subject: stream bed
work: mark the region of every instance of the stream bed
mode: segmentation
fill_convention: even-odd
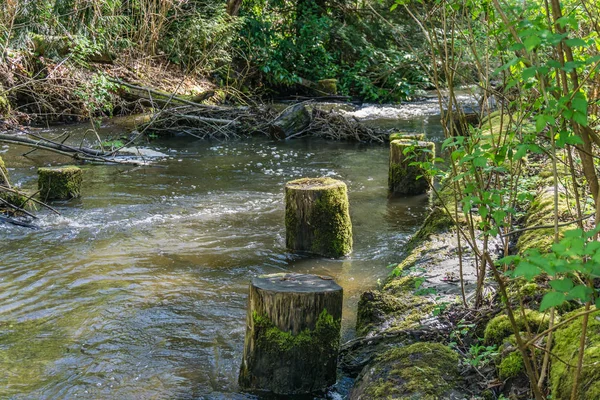
[[[0,397],[14,399],[241,399],[256,398],[238,391],[237,376],[243,351],[248,283],[254,275],[281,272],[313,273],[332,276],[344,288],[343,341],[353,338],[357,302],[362,292],[373,287],[389,273],[388,265],[399,260],[403,245],[426,217],[428,196],[387,198],[388,145],[352,144],[311,139],[277,142],[262,137],[225,142],[197,140],[186,136],[154,140],[148,147],[170,156],[154,166],[85,165],[82,199],[53,203],[61,216],[40,209],[36,230],[0,224]],[[337,260],[291,253],[285,250],[283,187],[292,178],[328,176],[347,182],[354,235],[354,251],[349,257]],[[371,112],[362,107],[360,117],[372,123],[426,133],[430,139],[440,140],[439,119],[426,112],[403,116],[401,106],[388,110],[375,106]],[[24,147],[0,147],[13,182],[24,189],[35,190],[37,183],[36,168],[58,158],[38,151],[23,159]],[[58,135],[88,128],[64,127],[49,131]]]

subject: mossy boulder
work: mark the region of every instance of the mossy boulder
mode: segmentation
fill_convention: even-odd
[[[286,239],[287,248],[291,250],[304,251],[328,257],[339,257],[349,254],[352,250],[352,226],[349,211],[349,205],[346,184],[338,180],[327,178],[303,178],[286,183],[285,196],[286,209],[285,213]]]
[[[556,356],[551,358],[550,377],[549,375],[552,398],[556,400],[570,399],[574,375],[579,353],[580,339],[582,335],[582,316],[564,325],[555,331],[552,349],[552,354]],[[578,399],[582,400],[593,399],[600,399],[600,309],[589,315],[584,352],[583,367],[578,385]],[[563,321],[585,310],[583,308],[563,316]]]
[[[393,295],[375,290],[364,292],[361,296],[358,306],[356,329],[359,335],[367,335],[373,332],[385,329],[388,332],[410,329],[418,327],[421,320],[428,316],[436,305],[429,297],[415,295],[409,291],[400,292]]]
[[[81,192],[81,186],[83,179],[83,174],[81,169],[75,166],[64,166],[66,167],[38,168],[38,188],[40,191],[40,196],[42,200],[65,200],[79,197]]]
[[[501,314],[490,320],[485,329],[484,336],[484,340],[487,345],[501,345],[505,339],[514,333],[512,326],[508,317],[506,314]],[[518,327],[519,331],[526,331],[526,325],[528,325],[532,333],[547,329],[549,322],[549,318],[548,316],[537,311],[527,309],[524,311],[524,315],[519,312],[515,312],[515,320]]]
[[[408,346],[391,349],[380,355],[373,364],[366,367],[360,374],[350,395],[350,400],[416,399],[431,400],[453,398],[456,394],[456,386],[460,382],[459,367],[459,358],[457,354],[447,347],[438,343],[420,342]]]
[[[554,188],[550,187],[546,187],[539,192],[528,208],[524,227],[529,228],[537,226],[552,226],[554,222]],[[518,251],[522,253],[530,249],[538,249],[542,252],[548,252],[554,242],[554,227],[538,229],[528,230],[522,233],[519,238],[517,244]],[[559,189],[558,202],[558,213],[559,219],[568,219],[571,212],[567,199],[563,191]],[[563,227],[558,230],[563,232],[570,227]]]
[[[431,142],[409,140],[407,139],[401,139],[390,142],[390,158],[388,184],[389,189],[392,193],[414,195],[426,193],[429,189],[432,183],[432,177],[428,170],[412,164],[416,162],[433,163],[435,156],[435,145]]]

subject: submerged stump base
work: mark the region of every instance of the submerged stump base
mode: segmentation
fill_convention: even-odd
[[[42,200],[66,200],[80,197],[82,179],[82,170],[75,166],[64,166],[66,167],[38,168],[38,188],[40,191],[40,196]]]
[[[328,257],[339,257],[349,254],[352,250],[352,226],[349,213],[349,207],[346,183],[330,178],[303,178],[286,183],[285,191],[286,212],[285,216],[286,234],[286,245],[289,250],[304,251]]]
[[[432,183],[432,176],[423,168],[409,164],[416,162],[428,162],[433,163],[435,156],[435,144],[431,142],[401,139],[391,141],[390,146],[390,154],[389,177],[388,179],[389,189],[392,193],[412,195],[424,194],[428,191]]]
[[[343,289],[330,278],[313,275],[283,273],[261,276],[253,279],[250,288],[247,317],[247,325],[244,352],[239,378],[239,385],[246,390],[264,390],[283,395],[305,394],[323,390],[335,383],[340,339],[343,293]]]

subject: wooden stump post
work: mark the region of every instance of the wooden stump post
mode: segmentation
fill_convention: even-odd
[[[64,166],[66,167],[48,168],[38,168],[38,188],[40,191],[40,197],[44,200],[56,199],[63,200],[79,197],[82,183],[82,170],[74,166]]]
[[[432,182],[432,178],[428,172],[417,166],[409,165],[414,162],[429,162],[433,163],[435,156],[435,145],[431,142],[401,139],[390,142],[390,161],[388,182],[390,191],[393,193],[415,195],[426,193],[429,189]],[[409,149],[407,154],[403,154],[406,149]]]
[[[349,207],[346,183],[330,178],[303,178],[286,183],[285,191],[286,212],[285,216],[286,234],[286,244],[288,249],[293,250],[305,251],[329,257],[339,257],[349,254],[352,250],[352,226],[349,213]]]
[[[328,94],[337,95],[337,86],[338,80],[336,79],[324,79],[318,81],[317,84],[316,90],[318,95]]]
[[[395,133],[391,133],[389,136],[389,141],[406,139],[404,140],[414,140],[421,141],[425,140],[425,134],[423,133],[411,133],[401,132],[397,132]]]
[[[6,186],[10,186],[10,184],[8,176],[8,171],[5,165],[3,160],[0,156],[0,185]]]
[[[323,390],[335,383],[339,348],[342,311],[343,289],[330,278],[313,275],[283,273],[261,276],[253,279],[250,285],[244,353],[239,378],[239,385],[245,390],[267,390],[281,395],[304,394]]]

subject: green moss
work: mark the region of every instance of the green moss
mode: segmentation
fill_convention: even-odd
[[[552,189],[541,191],[531,203],[527,211],[527,215],[525,227],[532,227],[542,225],[553,225],[554,217],[554,193]],[[523,232],[519,238],[517,243],[517,247],[521,253],[534,248],[538,249],[543,252],[549,251],[554,241],[554,228],[546,228],[544,229],[534,229]],[[564,193],[559,193],[558,202],[558,211],[559,219],[568,219],[571,211]],[[570,227],[564,227],[559,229],[561,233]]]
[[[454,221],[442,207],[434,207],[430,214],[428,215],[416,234],[412,236],[406,246],[406,249],[411,250],[428,240],[432,234],[441,233],[447,231],[450,227],[454,226]],[[406,265],[406,262],[402,263]]]
[[[425,193],[429,190],[432,180],[430,173],[425,169],[412,165],[413,162],[428,162],[432,163],[435,157],[435,146],[433,142],[416,141],[401,139],[403,140],[395,140],[390,143],[390,160],[388,182],[389,190],[394,193],[414,195]],[[408,147],[414,147],[416,157],[411,157],[402,153]]]
[[[322,79],[324,80],[319,80],[317,83],[317,91],[322,92],[321,94],[325,93],[326,94],[337,94],[337,86],[338,80],[336,79]]]
[[[80,197],[80,190],[83,178],[81,169],[74,166],[67,166],[58,168],[38,168],[38,187],[40,191],[40,196],[43,200],[50,199],[68,199]]]
[[[318,379],[326,385],[334,384],[335,380],[336,363],[339,350],[341,319],[336,319],[324,309],[319,316],[313,330],[305,329],[297,335],[278,329],[268,317],[256,313],[252,315],[254,327],[253,332],[255,345],[254,352],[248,363],[244,362],[241,369],[239,379],[240,386],[247,388],[258,387],[265,388],[269,387],[273,392],[289,394],[309,392],[314,384],[312,380],[305,381],[301,378],[308,375]],[[261,385],[256,386],[256,381],[262,381]],[[265,379],[269,379],[269,383],[264,383]]]
[[[458,364],[459,360],[458,355],[447,347],[437,343],[420,342],[411,345],[392,349],[377,357],[373,366],[365,373],[358,378],[357,390],[361,392],[361,398],[376,399],[416,399],[435,400],[445,398],[445,394],[454,388],[459,380]]]
[[[391,133],[388,138],[389,142],[396,140],[406,139],[411,140],[421,141],[425,139],[425,134],[421,133],[414,133],[398,132],[394,132],[396,133]]]
[[[495,317],[486,326],[484,334],[484,340],[486,344],[490,345],[494,344],[501,345],[504,339],[514,333],[509,319],[507,315],[503,314]],[[539,312],[532,310],[524,310],[525,317],[520,313],[515,313],[515,318],[519,331],[526,331],[526,322],[530,329],[533,333],[547,329],[549,321],[547,316]]]
[[[8,176],[8,172],[2,157],[0,157],[0,185],[6,185],[9,183]]]
[[[329,178],[305,178],[289,182],[286,186],[286,211],[285,215],[286,231],[286,244],[289,249],[304,250],[328,257],[339,257],[351,253],[353,244],[352,231],[352,225],[349,212],[349,205],[346,185],[339,181]],[[318,185],[318,194],[312,205],[308,208],[309,212],[300,220],[295,197],[295,190],[288,190],[288,187],[299,186],[310,186]],[[297,240],[298,232],[306,232],[308,239],[301,241]]]
[[[555,330],[552,352],[556,357],[551,357],[550,383],[553,399],[569,399],[571,392],[575,370],[573,366],[577,364],[580,340],[582,333],[582,316]],[[578,399],[600,399],[600,311],[596,311],[589,315],[584,353],[583,366],[579,382]],[[562,317],[565,320],[585,310],[582,308]]]
[[[498,368],[498,372],[500,379],[504,380],[516,377],[524,371],[524,364],[522,356],[519,351],[513,351],[503,358]]]

